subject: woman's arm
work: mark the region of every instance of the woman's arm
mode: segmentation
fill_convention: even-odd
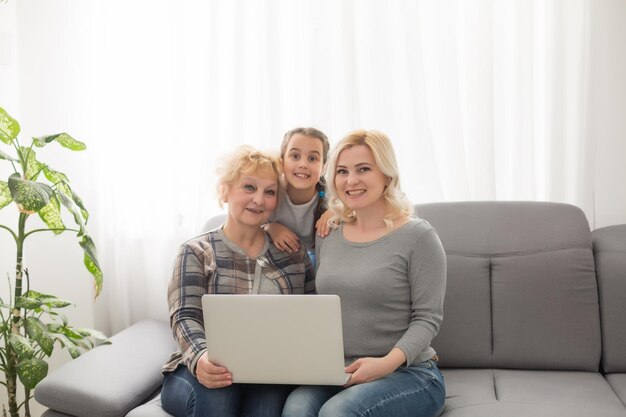
[[[213,273],[215,269],[215,263],[212,249],[206,241],[206,248],[197,241],[192,241],[181,245],[177,254],[172,274],[168,286],[168,303],[170,315],[170,324],[175,339],[182,355],[182,360],[191,373],[195,375],[196,365],[199,358],[206,350],[206,341],[203,322],[201,296],[206,293],[209,280],[203,265],[210,265],[208,273]]]
[[[430,344],[432,340],[437,334],[443,318],[443,304],[445,295],[446,279],[446,256],[438,236],[434,229],[430,228],[420,234],[411,253],[408,274],[411,296],[411,315],[409,327],[395,345],[405,354],[407,364],[413,363],[418,357]]]

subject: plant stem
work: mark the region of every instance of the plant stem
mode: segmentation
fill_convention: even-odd
[[[46,228],[44,229],[35,229],[30,231],[24,235],[24,239],[25,238],[34,233],[48,231],[67,231],[80,232],[80,230],[73,229],[69,228]]]
[[[13,230],[6,226],[2,225],[0,225],[0,228],[4,229],[11,233],[11,234],[16,242],[17,242],[18,237],[17,236],[13,231]]]
[[[13,349],[8,340],[5,340],[5,345],[7,352],[7,358],[8,360],[6,374],[7,389],[9,405],[9,412],[12,417],[19,417],[16,393],[17,383],[17,372],[16,368],[19,359],[17,353]],[[14,291],[14,302],[17,302],[18,298],[22,295],[23,254],[23,248],[25,236],[25,224],[29,214],[20,213],[18,228],[18,233],[16,241],[17,245],[16,270],[16,281]],[[11,333],[20,335],[20,326],[21,310],[14,306],[12,311],[13,319],[11,326]]]

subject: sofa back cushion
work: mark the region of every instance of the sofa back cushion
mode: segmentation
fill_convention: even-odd
[[[440,356],[442,367],[481,367],[596,371],[599,367],[601,347],[598,296],[590,230],[583,212],[575,206],[565,204],[536,202],[460,202],[416,205],[417,215],[430,223],[437,231],[447,254],[448,272],[443,324],[433,344]]]
[[[626,331],[624,323],[626,315],[626,225],[617,225],[594,230],[593,234],[594,256],[596,264],[601,307],[603,352],[602,353],[602,369],[608,373],[626,373]]]

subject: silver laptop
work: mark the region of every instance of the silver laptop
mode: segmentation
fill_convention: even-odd
[[[231,372],[234,383],[254,383],[344,385],[350,377],[345,372],[340,300],[337,295],[203,295],[202,302],[209,361],[225,367]]]

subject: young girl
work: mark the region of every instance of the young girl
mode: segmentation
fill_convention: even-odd
[[[321,176],[326,162],[329,150],[329,142],[325,134],[318,129],[301,127],[290,130],[286,133],[281,144],[280,153],[284,178],[286,182],[286,189],[279,197],[278,207],[270,218],[270,223],[266,225],[265,229],[272,239],[275,246],[284,251],[295,253],[302,245],[312,256],[316,229],[321,237],[325,237],[329,232],[328,220],[333,214],[326,210],[324,199],[325,184]]]

